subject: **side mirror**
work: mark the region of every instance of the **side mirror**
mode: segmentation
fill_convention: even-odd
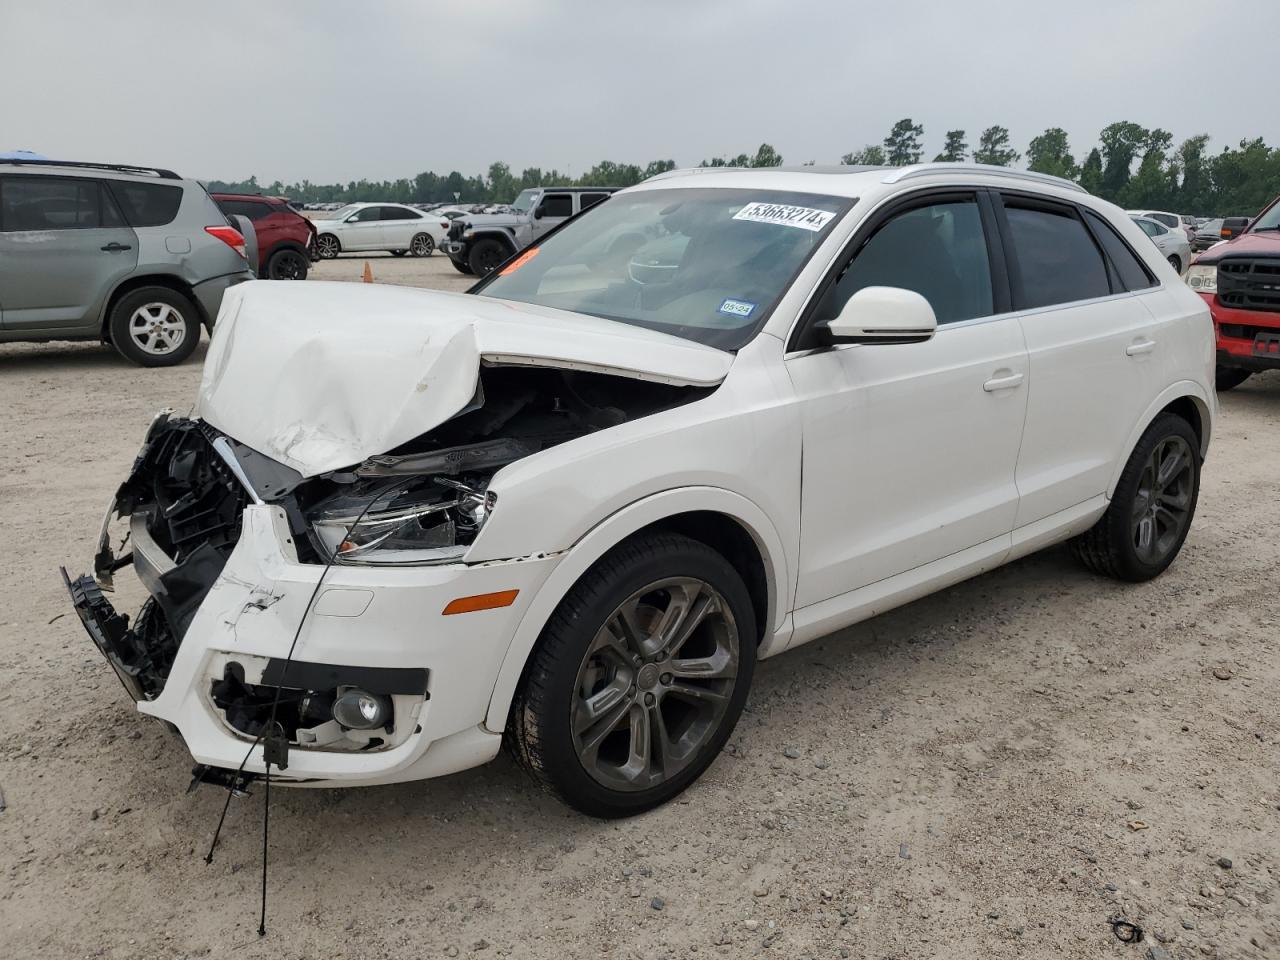
[[[532,215],[534,220],[542,219],[544,215],[544,208],[540,205],[536,208],[535,208]]]
[[[1230,239],[1244,232],[1247,228],[1250,222],[1250,218],[1240,217],[1232,217],[1224,219],[1220,234],[1225,239]]]
[[[849,298],[838,316],[826,325],[831,343],[898,344],[925,342],[932,338],[937,328],[936,316],[929,302],[920,293],[895,287],[871,286],[859,290]]]
[[[353,214],[347,218],[344,222],[349,223],[357,222],[358,214]]]

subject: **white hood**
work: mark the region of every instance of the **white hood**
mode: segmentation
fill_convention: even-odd
[[[227,290],[205,362],[195,413],[227,435],[309,477],[356,464],[372,455],[384,453],[450,419],[474,397],[480,362],[591,370],[679,385],[713,386],[723,380],[733,360],[731,354],[665,334],[617,322],[535,306],[459,294],[384,285],[309,281],[300,282],[254,281]]]

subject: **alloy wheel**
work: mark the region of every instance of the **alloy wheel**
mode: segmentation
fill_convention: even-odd
[[[339,252],[339,244],[336,238],[328,235],[323,235],[316,240],[318,253],[322,258],[329,259],[335,258]]]
[[[582,766],[595,781],[610,789],[630,792],[653,788],[677,775],[698,757],[702,747],[715,736],[729,706],[739,667],[739,633],[727,601],[712,585],[695,578],[672,578],[653,583],[635,592],[611,613],[592,640],[577,674],[570,718],[574,747]]]
[[[185,320],[179,311],[169,304],[161,302],[151,302],[138,307],[131,315],[128,328],[130,337],[136,346],[144,353],[155,356],[163,356],[173,353],[184,341],[187,333]]]
[[[1156,444],[1141,474],[1131,513],[1131,531],[1135,552],[1144,563],[1158,564],[1180,543],[1191,516],[1194,475],[1194,454],[1189,445],[1182,437],[1170,436]]]
[[[297,280],[305,277],[305,264],[302,256],[294,251],[288,250],[280,253],[271,261],[270,272],[270,278],[277,280]]]
[[[429,256],[434,251],[434,242],[429,235],[417,235],[412,240],[411,248],[412,256],[419,257]]]

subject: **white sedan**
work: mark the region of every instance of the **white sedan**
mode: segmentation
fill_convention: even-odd
[[[1139,216],[1130,217],[1152,241],[1164,257],[1177,272],[1182,273],[1189,265],[1193,256],[1191,245],[1182,229],[1169,227],[1153,219]]]
[[[449,226],[448,219],[401,204],[377,203],[354,203],[343,207],[324,219],[313,220],[317,233],[316,246],[321,259],[332,259],[344,252],[387,251],[398,257],[407,253],[416,257],[430,256],[445,237]]]
[[[756,662],[1064,540],[1093,573],[1131,582],[1153,579],[1174,561],[1190,528],[1216,412],[1214,335],[1208,308],[1120,210],[1063,179],[948,163],[890,169],[673,171],[616,194],[528,249],[467,294],[347,283],[243,284],[226,292],[192,416],[158,418],[114,504],[90,575],[67,581],[76,611],[141,712],[168,722],[204,769],[229,786],[264,775],[299,787],[380,784],[449,774],[494,758],[504,737],[537,780],[581,811],[610,818],[637,813],[676,796],[714,762],[744,708]],[[118,615],[102,591],[130,562],[151,595],[136,618]],[[114,558],[120,524],[128,521],[130,553]],[[1160,590],[1132,593],[1134,604],[1160,602]]]

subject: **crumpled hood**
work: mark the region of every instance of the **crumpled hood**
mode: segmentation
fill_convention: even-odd
[[[304,282],[252,281],[226,291],[205,362],[195,413],[225,434],[309,477],[348,466],[392,449],[452,418],[474,397],[481,362],[585,369],[679,385],[713,386],[725,377],[734,358],[729,353],[654,331],[574,313],[468,295],[391,286],[309,280]]]

